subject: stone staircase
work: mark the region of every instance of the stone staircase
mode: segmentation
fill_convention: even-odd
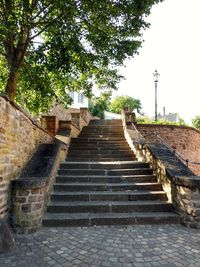
[[[78,138],[72,139],[67,159],[60,167],[50,202],[47,208],[47,212],[43,220],[43,225],[48,226],[80,226],[103,225],[126,224],[144,224],[167,223],[179,223],[178,215],[174,211],[173,205],[167,202],[167,197],[152,170],[147,163],[138,162],[125,139],[121,120],[97,120],[92,122],[86,127],[84,127]]]

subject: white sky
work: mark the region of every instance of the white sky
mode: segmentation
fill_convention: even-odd
[[[145,41],[137,56],[126,62],[126,68],[121,69],[121,73],[127,78],[119,84],[119,89],[115,95],[127,95],[140,99],[143,107],[143,111],[150,116],[154,116],[155,109],[154,94],[155,90],[153,78],[153,72],[157,69],[160,74],[160,79],[158,85],[158,112],[163,113],[163,107],[166,107],[166,113],[172,113],[177,112],[188,124],[196,115],[200,115],[200,0],[166,0],[152,8],[151,14],[147,19],[151,24],[150,28],[145,31],[143,37]]]

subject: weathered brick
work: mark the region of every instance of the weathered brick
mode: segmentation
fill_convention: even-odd
[[[200,131],[197,130],[191,127],[185,126],[160,125],[140,124],[138,124],[137,127],[141,134],[144,136],[148,134],[148,137],[145,138],[149,141],[156,141],[155,136],[149,136],[149,134],[155,132],[159,134],[164,140],[164,141],[178,152],[184,159],[188,159],[194,162],[200,162]],[[188,164],[191,169],[196,175],[200,175],[200,165]]]
[[[37,199],[38,202],[40,202],[44,200],[44,196],[42,195],[43,196],[38,196]]]
[[[15,200],[16,202],[21,203],[26,203],[27,202],[27,198],[25,197],[17,197]]]
[[[36,194],[35,196],[29,196],[28,199],[28,203],[36,202],[38,198]]]
[[[15,195],[20,196],[27,196],[31,193],[30,192],[29,190],[21,190],[17,191],[17,194]]]
[[[31,204],[25,204],[21,206],[21,210],[23,213],[27,213],[31,211]]]
[[[41,203],[33,203],[32,206],[32,211],[38,210],[42,209],[43,205],[42,201]]]

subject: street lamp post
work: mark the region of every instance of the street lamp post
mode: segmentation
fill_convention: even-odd
[[[155,86],[155,121],[157,121],[157,86],[160,75],[157,71],[156,69],[155,72],[153,74]]]

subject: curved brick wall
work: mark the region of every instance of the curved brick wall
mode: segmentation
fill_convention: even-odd
[[[164,125],[144,124],[137,124],[136,126],[143,136],[144,136],[152,132],[157,132],[166,142],[169,145],[177,151],[184,159],[188,159],[192,161],[199,162],[200,162],[200,131],[197,130],[191,127],[183,126]],[[189,164],[190,169],[197,175],[200,175],[200,165]],[[153,140],[152,136],[148,136],[146,141],[153,141]]]
[[[18,106],[8,100],[6,97],[0,96],[0,216],[3,217],[7,215],[10,186],[10,181],[17,178],[18,175],[40,143],[50,143],[53,141],[53,137],[46,131],[33,122],[30,117],[23,112]]]

